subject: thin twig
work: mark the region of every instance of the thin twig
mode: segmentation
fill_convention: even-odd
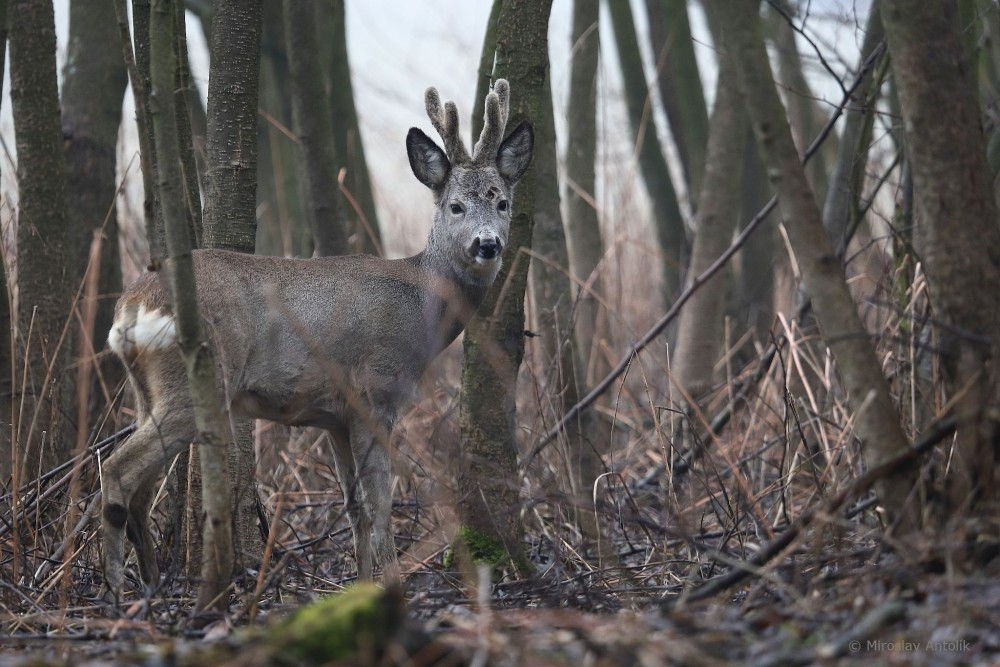
[[[692,296],[699,289],[727,263],[745,243],[749,237],[775,208],[778,199],[774,195],[748,223],[726,251],[702,273],[694,278],[673,304],[666,314],[633,345],[612,371],[608,374],[583,398],[568,410],[555,426],[548,432],[520,462],[522,468],[529,466],[536,456],[565,429],[566,425],[594,403],[608,389],[627,367],[633,358],[661,334],[679,313],[681,308]],[[865,60],[840,103],[834,110],[827,122],[809,146],[803,157],[803,163],[807,163],[831,133],[837,121],[851,101],[853,94],[864,81],[866,76],[884,52],[884,39],[879,47]]]

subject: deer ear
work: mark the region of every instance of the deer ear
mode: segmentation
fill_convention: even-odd
[[[496,162],[498,171],[512,186],[517,183],[524,174],[531,162],[534,142],[534,133],[532,124],[528,121],[522,121],[508,136],[499,147]]]
[[[407,152],[411,168],[417,179],[431,189],[437,189],[444,185],[451,169],[451,165],[444,151],[419,128],[411,128],[408,133],[406,141]]]

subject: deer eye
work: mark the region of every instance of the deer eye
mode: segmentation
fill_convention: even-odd
[[[509,207],[509,204],[507,200],[501,200],[497,205],[497,210],[503,212],[507,211]]]
[[[456,203],[450,205],[451,214],[458,215],[462,214],[463,210],[462,206]]]

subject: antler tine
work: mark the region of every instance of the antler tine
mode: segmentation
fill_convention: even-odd
[[[473,151],[473,160],[475,164],[488,164],[496,159],[496,154],[503,136],[509,112],[509,85],[505,79],[497,79],[493,90],[488,95],[485,102],[484,123],[482,131]]]
[[[457,108],[453,102],[446,102],[442,108],[439,94],[435,87],[429,87],[425,92],[425,105],[428,116],[432,124],[443,140],[445,151],[452,163],[457,164],[469,162],[470,158],[460,135]]]
[[[505,79],[499,79],[495,82],[494,91],[498,97],[501,116],[500,125],[505,129],[509,116],[509,104],[510,90],[508,81]]]

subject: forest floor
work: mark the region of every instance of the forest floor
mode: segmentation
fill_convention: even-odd
[[[525,552],[535,574],[528,578],[507,570],[494,571],[492,580],[449,570],[448,544],[457,527],[447,491],[455,438],[444,418],[454,414],[454,393],[433,386],[402,424],[392,452],[397,476],[393,522],[404,574],[404,596],[387,600],[399,622],[381,659],[360,658],[328,664],[443,665],[804,665],[815,664],[1000,665],[1000,517],[967,524],[950,547],[933,534],[898,542],[883,521],[841,397],[814,392],[790,410],[781,370],[756,382],[754,392],[690,467],[678,456],[688,438],[682,425],[661,421],[662,410],[623,406],[657,405],[644,385],[622,389],[619,412],[604,421],[607,471],[592,490],[575,498],[563,490],[572,450],[556,441],[523,474]],[[115,608],[101,601],[97,522],[41,514],[14,523],[8,511],[0,519],[0,667],[58,665],[211,665],[319,664],[262,650],[257,629],[272,628],[306,604],[350,588],[355,579],[350,530],[325,439],[308,429],[258,433],[258,476],[274,549],[264,564],[237,577],[226,615],[193,622],[195,579],[180,572],[176,556],[191,545],[168,545],[172,492],[164,485],[153,513],[165,582],[150,598],[141,597],[134,562],[129,563],[128,599]],[[945,447],[934,447],[921,460],[928,475],[947,455]],[[91,491],[72,503],[78,516],[96,512]],[[70,559],[63,558],[65,525],[78,526]],[[736,382],[720,390],[717,409],[735,396]],[[599,534],[586,537],[579,526],[596,522]],[[529,415],[528,423],[551,423],[551,416]],[[912,434],[935,432],[932,422]]]
[[[647,472],[612,495],[620,502],[603,507],[603,537],[611,542],[600,550],[566,525],[553,498],[536,497],[526,518],[528,554],[538,576],[519,580],[510,573],[477,593],[477,583],[445,568],[438,513],[410,486],[396,506],[394,519],[407,573],[402,639],[379,660],[357,659],[330,664],[471,665],[796,665],[823,664],[1000,665],[1000,560],[994,555],[976,575],[961,574],[955,565],[933,558],[904,557],[885,542],[870,500],[855,505],[852,519],[826,517],[811,524],[773,558],[758,566],[749,560],[783,530],[766,528],[748,515],[727,531],[710,521],[699,531],[663,530],[665,493]],[[202,626],[189,622],[194,590],[180,577],[146,601],[138,597],[114,610],[100,601],[92,527],[84,536],[71,581],[51,574],[1,584],[0,667],[56,665],[209,665],[316,664],[264,654],[244,629],[269,627],[309,601],[338,592],[353,583],[349,530],[337,512],[336,493],[320,502],[314,496],[283,513],[284,536],[300,535],[294,547],[277,551],[254,610],[247,607],[260,572],[248,572],[226,615]],[[325,531],[324,503],[329,502],[336,521],[329,540],[305,538]],[[715,592],[704,587],[737,570],[747,576]]]

